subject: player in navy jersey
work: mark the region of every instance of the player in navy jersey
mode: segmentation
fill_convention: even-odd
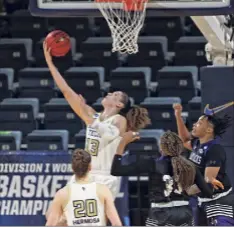
[[[199,217],[200,222],[199,225],[210,225],[223,226],[227,225],[232,226],[234,225],[233,213],[234,197],[229,179],[226,172],[226,156],[224,148],[219,143],[219,138],[226,130],[226,129],[230,124],[230,117],[226,115],[223,117],[218,117],[214,114],[209,112],[201,116],[194,125],[191,134],[186,127],[181,116],[182,108],[181,104],[175,104],[174,107],[177,124],[179,135],[186,147],[192,151],[189,158],[198,167],[205,178],[208,179],[216,178],[224,185],[224,189],[215,190],[212,198],[207,198],[207,196],[195,189],[193,193],[198,195],[199,209],[200,210]]]
[[[150,157],[128,165],[122,165],[121,160],[126,145],[139,137],[138,133],[129,132],[125,133],[117,149],[117,151],[112,164],[111,174],[117,176],[139,175],[144,173],[149,175],[149,197],[151,208],[146,223],[147,226],[158,226],[172,225],[179,226],[192,224],[192,212],[189,203],[189,197],[186,192],[195,182],[203,193],[208,197],[212,197],[213,188],[211,184],[206,183],[202,175],[201,174],[192,163],[180,155],[183,150],[183,143],[177,134],[169,131],[163,135],[160,141],[160,147],[162,155],[159,159],[157,159]],[[222,187],[221,183],[213,179],[212,184]]]

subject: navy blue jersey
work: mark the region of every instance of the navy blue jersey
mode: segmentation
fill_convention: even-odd
[[[127,165],[123,165],[121,160],[123,156],[115,155],[112,165],[111,171],[111,175],[118,176],[134,176],[144,174],[148,174],[149,178],[149,199],[151,203],[162,203],[173,201],[189,201],[189,197],[180,187],[173,179],[173,170],[171,162],[171,157],[167,156],[163,156],[158,159],[152,157],[147,159],[142,159],[133,163]],[[213,192],[211,185],[207,184],[204,180],[204,178],[198,169],[197,170],[195,182],[202,191],[209,197],[211,197]]]
[[[191,160],[200,170],[204,177],[206,167],[220,167],[220,169],[216,179],[223,183],[224,187],[225,187],[224,190],[220,189],[215,191],[214,193],[218,193],[222,192],[227,191],[231,188],[231,185],[228,177],[226,171],[226,154],[224,149],[219,143],[217,140],[212,140],[206,143],[202,144],[199,143],[201,142],[197,139],[192,139],[191,144],[193,149],[190,155],[189,160]]]

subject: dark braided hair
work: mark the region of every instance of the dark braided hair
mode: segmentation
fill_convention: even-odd
[[[230,116],[227,114],[226,114],[222,117],[218,117],[215,115],[202,115],[207,118],[208,122],[209,122],[213,125],[214,129],[214,134],[215,138],[217,136],[221,137],[223,133],[224,134],[225,133],[227,128],[231,125],[231,121],[232,121]]]
[[[82,149],[77,149],[73,152],[72,157],[72,167],[73,171],[78,178],[80,178],[84,177],[87,173],[89,168],[89,164],[91,163],[91,155],[86,151]]]
[[[160,143],[161,150],[163,154],[163,155],[172,156],[171,161],[173,169],[173,177],[175,182],[177,182],[180,187],[184,190],[188,189],[188,188],[194,184],[194,183],[196,172],[195,166],[189,161],[182,156],[180,155],[183,150],[184,149],[182,140],[181,140],[177,134],[170,131],[166,131],[161,138]]]
[[[119,113],[125,117],[126,117],[127,123],[127,130],[137,131],[140,129],[142,129],[151,124],[151,121],[149,117],[147,109],[139,107],[140,106],[131,106],[131,102],[127,94],[123,92],[122,91],[123,95],[122,102],[124,104],[124,108]]]

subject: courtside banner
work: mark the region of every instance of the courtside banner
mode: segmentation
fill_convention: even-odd
[[[45,225],[45,214],[56,192],[70,180],[72,174],[71,163],[71,154],[62,151],[60,152],[33,152],[29,151],[23,152],[10,152],[0,151],[0,226],[40,226]],[[119,213],[124,222],[127,222],[128,216],[128,200],[127,185],[123,180],[120,195],[121,195],[117,202]]]
[[[0,226],[19,225],[45,225],[45,220],[44,216],[48,208],[50,202],[53,198],[57,190],[64,186],[70,178],[72,174],[71,165],[71,156],[66,152],[22,152],[4,152],[0,151]]]

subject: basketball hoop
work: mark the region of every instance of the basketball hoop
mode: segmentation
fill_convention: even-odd
[[[95,0],[96,3],[99,9],[106,20],[111,31],[113,41],[112,48],[112,52],[118,52],[122,54],[126,53],[129,54],[133,54],[138,52],[138,42],[137,44],[139,33],[144,24],[144,22],[146,11],[146,7],[148,0]]]

